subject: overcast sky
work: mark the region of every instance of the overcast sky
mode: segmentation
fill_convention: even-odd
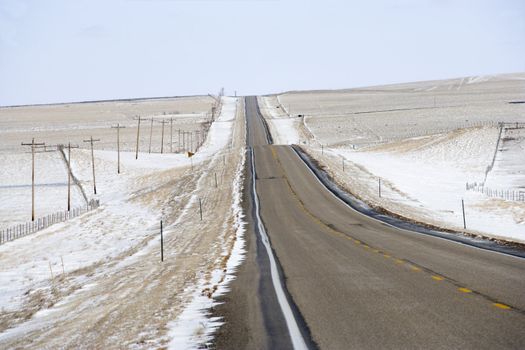
[[[60,102],[120,98],[183,95],[215,93],[223,86],[227,94],[261,94],[296,89],[330,89],[443,78],[525,71],[525,0],[376,0],[327,0],[321,1],[265,0],[186,0],[58,1],[0,0],[0,105]]]

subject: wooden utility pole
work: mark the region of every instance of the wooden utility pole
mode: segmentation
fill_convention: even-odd
[[[164,125],[169,122],[167,121],[163,119],[164,120],[158,121],[158,122],[162,124],[161,139],[161,154],[163,154],[164,138],[164,128],[165,130]]]
[[[89,142],[91,146],[92,164],[93,182],[94,195],[95,194],[97,194],[96,189],[95,167],[94,156],[93,143],[96,142],[100,141],[100,139],[93,139],[92,135],[89,140],[83,140],[83,142]]]
[[[150,134],[149,141],[149,153],[151,153],[152,141],[153,124],[154,120],[155,119],[151,118]]]
[[[120,129],[125,128],[125,126],[120,126],[120,124],[118,122],[116,126],[111,126],[111,128],[116,128],[117,130],[117,163],[118,161],[117,170],[118,174],[120,174]]]
[[[35,143],[34,137],[31,143],[21,143],[21,145],[26,146],[31,146],[32,160],[32,219],[30,220],[34,221],[35,219],[35,194],[34,190],[35,178],[35,147],[38,146],[45,146],[45,143]]]
[[[182,152],[181,151],[181,131],[182,130],[178,129],[178,153]]]
[[[71,175],[72,171],[71,164],[71,148],[79,148],[79,145],[73,146],[72,147],[70,141],[68,144],[68,182],[67,211],[69,212],[71,208]]]
[[[136,147],[136,159],[138,159],[139,143],[140,128],[140,124],[141,118],[142,117],[138,116],[138,123],[137,130]]]
[[[173,118],[170,118],[170,153],[173,153],[173,146],[172,148],[173,144]]]

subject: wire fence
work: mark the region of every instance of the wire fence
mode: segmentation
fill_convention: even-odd
[[[18,238],[26,236],[44,229],[56,223],[60,223],[79,216],[100,206],[99,200],[91,199],[87,205],[64,211],[59,212],[35,219],[34,221],[28,222],[11,227],[4,230],[0,231],[0,245]]]
[[[466,191],[473,191],[481,193],[491,198],[498,198],[510,201],[514,201],[525,202],[525,191],[505,189],[493,189],[485,187],[484,184],[472,183],[466,183]]]

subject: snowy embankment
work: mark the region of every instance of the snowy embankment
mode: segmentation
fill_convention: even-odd
[[[301,139],[300,134],[300,125],[301,121],[300,118],[290,116],[283,108],[279,102],[277,96],[265,96],[258,99],[260,109],[262,114],[265,116],[271,133],[274,138],[274,143],[279,144],[299,144]]]
[[[486,168],[491,161],[496,145],[499,130],[495,128],[479,128],[412,140],[380,147],[364,152],[357,152],[347,149],[330,149],[325,151],[327,156],[332,156],[329,161],[331,170],[337,179],[366,201],[413,220],[420,221],[444,228],[525,243],[525,207],[524,203],[487,198],[483,194],[467,191],[465,184],[469,182],[483,182]],[[467,231],[463,228],[462,201],[464,201]],[[347,163],[343,173],[342,166],[343,157]],[[381,199],[378,193],[379,187],[379,179],[381,179]]]
[[[176,337],[177,332],[166,334],[169,322],[177,319],[202,286],[220,284],[218,290],[224,290],[224,282],[232,277],[228,275],[238,259],[242,248],[240,216],[237,195],[241,181],[238,174],[232,182],[235,169],[239,169],[243,152],[237,125],[238,99],[224,97],[221,114],[212,125],[204,145],[192,159],[180,154],[140,154],[136,161],[132,152],[121,152],[121,175],[116,172],[117,153],[110,151],[95,151],[97,195],[93,194],[90,151],[80,150],[73,151],[72,168],[90,197],[101,199],[101,207],[87,214],[1,246],[0,255],[2,282],[0,288],[0,346],[15,347],[30,341],[43,347],[52,347],[62,344],[72,347],[87,343],[100,348],[130,347],[141,348],[167,344],[171,341],[197,341],[186,334],[186,340]],[[165,264],[159,264],[158,253],[159,245],[158,224],[161,218],[165,223]],[[206,220],[199,220],[198,215],[200,198]],[[196,320],[201,320],[205,312],[196,315]],[[135,293],[145,287],[149,293]],[[92,330],[103,334],[92,337]],[[227,262],[226,273],[221,266]],[[173,300],[174,291],[180,296]]]
[[[233,248],[223,247],[223,253],[227,258],[226,268],[213,269],[210,280],[201,279],[197,287],[189,289],[192,294],[192,298],[182,313],[174,321],[169,324],[170,329],[169,333],[171,338],[168,348],[173,350],[184,349],[198,349],[212,341],[214,332],[224,323],[218,318],[210,318],[210,311],[217,303],[215,299],[229,291],[228,285],[235,277],[236,268],[243,262],[246,253],[244,235],[245,230],[244,215],[241,204],[242,200],[242,190],[245,155],[243,151],[241,161],[238,166],[234,181],[232,210],[233,208],[235,235]]]
[[[296,143],[308,144],[303,148],[319,162],[334,179],[347,190],[371,205],[382,208],[412,220],[451,230],[516,242],[525,243],[525,203],[486,197],[480,193],[466,190],[466,183],[483,182],[487,166],[492,162],[500,130],[496,127],[481,127],[461,129],[445,133],[411,138],[372,147],[359,151],[340,145],[319,146],[316,137],[316,128],[309,128],[307,118],[304,127],[294,123],[295,130],[276,127],[272,129],[274,140],[292,140]],[[495,188],[517,189],[517,179],[522,178],[521,171],[516,170],[525,158],[517,155],[519,149],[509,149],[497,153],[495,166],[487,178],[487,183]],[[302,128],[306,128],[311,134],[309,139],[297,138]],[[466,231],[463,226],[462,199],[465,205]],[[263,112],[271,125],[270,108],[264,108]],[[347,127],[352,127],[355,118],[349,118]],[[322,130],[326,132],[331,126],[327,123]],[[344,133],[345,129],[338,125],[338,131]],[[267,105],[271,105],[269,98],[264,98]],[[381,197],[379,197],[379,182],[381,182]]]

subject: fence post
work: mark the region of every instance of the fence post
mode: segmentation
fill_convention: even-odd
[[[461,203],[462,201],[462,207],[463,219],[464,229],[466,229],[466,223],[465,214],[464,201],[462,198]]]
[[[161,219],[160,223],[160,227],[161,243],[161,262],[163,262],[163,222]]]

